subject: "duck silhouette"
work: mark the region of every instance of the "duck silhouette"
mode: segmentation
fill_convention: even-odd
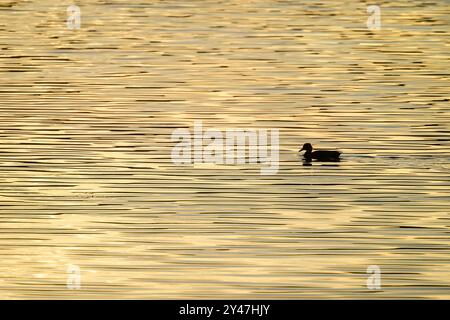
[[[303,156],[306,161],[316,160],[321,161],[339,161],[340,159],[341,152],[340,151],[328,150],[322,150],[312,151],[313,149],[312,145],[309,143],[305,143],[302,148],[298,152],[305,151],[304,155]]]

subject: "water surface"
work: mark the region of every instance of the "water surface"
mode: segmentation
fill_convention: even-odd
[[[83,16],[80,31],[66,28],[66,8],[72,1],[1,1],[0,10],[0,293],[3,298],[284,298],[450,298],[450,210],[449,1],[382,1],[382,30],[372,32],[366,29],[366,3],[362,1],[209,1],[78,1]],[[191,128],[197,119],[207,128],[280,128],[280,168],[277,175],[261,176],[258,165],[215,165],[175,166],[171,160],[171,132],[177,128]],[[340,163],[315,163],[305,167],[296,152],[305,141],[323,148],[338,148],[345,153]],[[366,285],[368,265],[378,265],[383,273],[381,290],[369,290]],[[81,268],[81,290],[68,290],[66,267],[71,263]]]

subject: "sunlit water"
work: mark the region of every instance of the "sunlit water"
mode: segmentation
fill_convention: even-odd
[[[450,3],[446,1],[382,1],[382,29],[373,32],[366,29],[367,3],[360,1],[181,1],[77,1],[82,11],[80,31],[66,28],[66,8],[73,1],[0,1],[0,293],[3,298],[369,298],[450,298],[450,108],[449,103]],[[278,128],[280,132],[280,167],[277,175],[261,176],[258,165],[209,165],[175,166],[171,159],[173,129],[191,128],[197,119],[207,128]],[[304,165],[296,152],[304,142],[345,152],[342,162]],[[381,290],[369,290],[366,285],[368,265],[378,265],[381,270]],[[81,269],[81,290],[66,288],[68,264]]]

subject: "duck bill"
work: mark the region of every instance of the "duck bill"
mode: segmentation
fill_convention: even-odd
[[[298,151],[301,152],[305,150],[304,148],[303,148]]]

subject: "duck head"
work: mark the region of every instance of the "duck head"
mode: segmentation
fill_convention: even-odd
[[[298,151],[300,152],[305,150],[308,153],[312,152],[313,147],[312,146],[310,143],[305,143],[302,148],[302,149]]]

